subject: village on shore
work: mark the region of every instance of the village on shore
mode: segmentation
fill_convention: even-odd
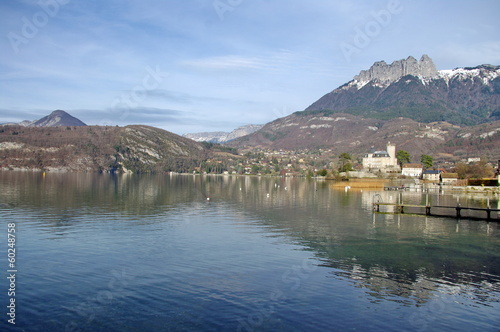
[[[254,175],[262,176],[267,175],[294,177],[313,177],[338,180],[357,179],[413,179],[416,184],[431,184],[448,187],[498,187],[500,180],[500,159],[497,164],[481,158],[468,158],[456,163],[448,162],[441,162],[435,164],[432,156],[426,155],[420,155],[420,163],[411,162],[411,156],[404,150],[396,151],[396,146],[389,142],[385,150],[378,150],[372,149],[361,157],[354,158],[351,154],[347,153],[336,155],[331,150],[327,149],[288,151],[284,150],[253,150],[242,155],[226,153],[217,154],[192,171],[197,174]]]

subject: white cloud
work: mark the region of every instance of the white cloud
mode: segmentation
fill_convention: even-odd
[[[261,69],[266,66],[265,62],[261,59],[254,57],[250,57],[232,55],[222,56],[204,58],[188,60],[182,61],[180,64],[200,69],[215,70],[238,70],[257,69]]]

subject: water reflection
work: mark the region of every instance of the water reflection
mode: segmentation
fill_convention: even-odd
[[[372,215],[373,196],[378,193],[385,202],[397,202],[398,193],[370,190],[338,190],[326,181],[286,178],[172,175],[144,175],[51,174],[0,172],[2,210],[7,210],[12,206],[29,211],[36,211],[42,208],[53,212],[52,217],[41,220],[53,233],[63,236],[84,221],[78,215],[82,210],[91,209],[101,214],[112,214],[124,217],[141,216],[152,222],[164,222],[166,219],[147,219],[158,215],[173,214],[189,215],[194,206],[201,209],[207,204],[229,208],[243,215],[251,216],[261,225],[269,228],[268,237],[277,231],[306,250],[313,251],[321,266],[330,269],[329,277],[348,280],[356,287],[363,288],[374,302],[383,300],[396,301],[405,305],[420,305],[434,298],[436,294],[465,294],[477,305],[500,301],[500,234],[499,224],[478,221],[394,215]],[[463,195],[435,195],[429,198],[441,204],[456,202],[457,198],[464,204],[483,205],[487,199]],[[403,200],[417,204],[425,204],[426,196],[416,192],[405,192]],[[490,198],[490,204],[497,204],[498,200]]]

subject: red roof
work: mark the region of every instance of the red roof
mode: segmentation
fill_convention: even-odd
[[[422,168],[424,167],[420,164],[414,163],[406,163],[408,164],[404,164],[403,167],[404,168]]]

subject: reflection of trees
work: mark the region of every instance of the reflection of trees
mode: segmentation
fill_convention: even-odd
[[[500,229],[499,224],[471,221],[403,216],[372,216],[371,205],[374,191],[359,192],[332,189],[328,181],[322,181],[290,178],[234,176],[149,175],[69,174],[53,174],[0,172],[0,181],[2,185],[1,202],[29,210],[44,209],[59,217],[49,223],[53,230],[80,222],[74,215],[89,207],[98,213],[122,216],[132,215],[140,218],[169,213],[186,213],[190,207],[206,204],[220,204],[221,208],[232,212],[236,223],[243,219],[239,213],[249,216],[254,220],[314,251],[324,266],[332,268],[334,278],[347,278],[372,295],[374,300],[378,297],[389,299],[396,295],[417,304],[428,300],[437,288],[466,289],[475,298],[488,301],[494,292],[479,294],[479,286],[494,291],[500,291],[499,239],[496,235]],[[378,192],[387,200],[396,198],[397,192]],[[423,197],[419,194],[406,194],[407,199],[419,202]],[[452,196],[439,198],[443,200],[457,200]]]
[[[19,207],[39,208],[74,212],[81,208],[90,207],[95,210],[105,213],[116,212],[134,215],[148,215],[153,214],[166,207],[171,207],[183,203],[190,203],[196,195],[196,189],[190,180],[186,177],[163,175],[113,175],[107,174],[69,173],[57,174],[51,173],[44,175],[38,172],[0,172],[0,180],[2,184],[2,199]]]

